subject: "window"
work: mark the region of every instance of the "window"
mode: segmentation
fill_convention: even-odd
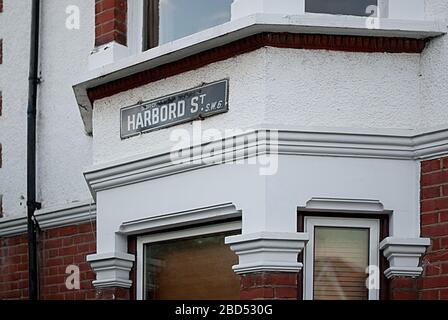
[[[344,15],[365,16],[371,16],[375,9],[371,6],[378,6],[378,0],[306,0],[305,5],[305,11],[311,13],[338,14]]]
[[[232,266],[238,264],[238,258],[224,242],[226,236],[240,234],[240,223],[229,223],[220,225],[191,229],[143,237],[138,239],[138,256],[141,272],[138,280],[142,285],[142,289],[139,293],[139,298],[150,300],[238,300],[240,293],[240,284],[239,277],[234,273]]]
[[[230,21],[232,0],[146,0],[146,49],[154,47],[195,33],[224,23]]]
[[[372,266],[379,267],[379,220],[373,219],[358,219],[323,217],[305,217],[305,231],[309,233],[310,239],[305,249],[304,286],[304,299],[325,300],[371,300],[379,298],[379,287],[367,288],[367,267]],[[379,285],[379,280],[375,282]]]

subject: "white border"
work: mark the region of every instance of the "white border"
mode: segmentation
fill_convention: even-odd
[[[361,228],[369,228],[369,244],[370,248],[369,257],[369,265],[374,265],[379,266],[379,220],[374,219],[352,218],[319,217],[305,217],[305,232],[309,232],[309,241],[305,248],[304,255],[305,259],[304,268],[304,279],[303,284],[304,300],[312,300],[314,295],[313,290],[313,266],[314,244],[314,228],[317,226],[338,227]],[[379,290],[369,290],[369,300],[379,300]]]
[[[169,232],[159,233],[151,235],[143,236],[137,238],[137,259],[136,263],[137,273],[136,281],[137,295],[137,300],[143,300],[143,269],[144,265],[143,248],[145,244],[165,241],[169,240],[186,238],[210,234],[232,231],[236,231],[242,229],[242,225],[241,221],[236,221],[234,222],[222,223],[199,227]]]
[[[144,0],[132,0],[127,2],[128,10],[127,46],[128,46],[130,55],[140,54],[143,50],[143,42],[144,14]]]

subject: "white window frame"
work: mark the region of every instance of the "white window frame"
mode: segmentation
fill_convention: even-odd
[[[389,1],[387,0],[378,0],[377,13],[378,17],[382,18],[386,18],[388,17]],[[336,15],[338,14],[327,13],[323,13],[307,12],[306,9],[306,1],[310,1],[308,0],[303,0],[303,9],[305,14],[308,15],[318,15],[331,16]],[[351,16],[353,15],[346,14],[341,15],[344,16]]]
[[[128,18],[127,39],[129,51],[130,55],[134,55],[143,52],[143,45],[144,41],[143,37],[144,21],[144,0],[132,0],[127,2]]]
[[[235,222],[219,223],[205,226],[188,228],[188,229],[166,232],[143,236],[137,238],[137,275],[136,280],[137,284],[137,300],[143,300],[144,280],[144,245],[171,240],[179,240],[179,239],[195,237],[206,235],[211,235],[226,232],[237,231],[242,229],[242,225],[241,221],[233,221]]]
[[[356,218],[321,217],[306,216],[304,222],[305,232],[309,233],[309,241],[304,250],[305,263],[304,264],[304,279],[303,284],[304,300],[313,300],[314,294],[313,289],[314,265],[314,235],[315,227],[334,227],[357,228],[369,229],[369,265],[379,266],[379,238],[380,222],[378,219]],[[379,287],[377,290],[369,289],[368,296],[369,300],[379,300]]]

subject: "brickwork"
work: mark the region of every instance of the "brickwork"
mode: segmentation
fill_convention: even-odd
[[[423,276],[418,281],[419,297],[422,299],[448,299],[448,157],[432,160],[422,162],[421,171],[421,236],[431,238],[431,245],[422,261],[424,269]]]
[[[40,290],[40,298],[46,300],[74,300],[97,299],[96,291],[92,284],[95,275],[86,261],[86,255],[96,252],[95,235],[95,224],[84,224],[46,230],[40,233],[38,247],[39,252]],[[26,235],[0,238],[0,299],[26,299],[28,295],[28,248]],[[68,275],[66,269],[70,264],[79,267],[80,273],[80,290],[68,290],[65,284]]]
[[[95,45],[98,46],[114,41],[123,45],[127,45],[127,0],[95,0]]]
[[[270,273],[255,273],[241,276],[241,292],[240,296],[242,300],[269,300],[273,299],[292,300],[297,300],[298,294],[298,276],[294,273]]]

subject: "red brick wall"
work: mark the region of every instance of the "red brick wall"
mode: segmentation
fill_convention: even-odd
[[[424,269],[423,275],[418,282],[419,293],[421,299],[448,299],[448,157],[432,160],[422,162],[421,173],[421,236],[431,238],[431,245],[422,261]]]
[[[95,0],[95,45],[98,46],[114,41],[126,46],[127,41],[127,0]]]
[[[294,273],[275,273],[267,272],[265,273],[259,273],[249,274],[241,276],[241,291],[240,296],[242,300],[269,300],[273,299],[290,300],[297,300],[298,294],[298,275]]]
[[[390,287],[389,300],[418,300],[417,279],[408,277],[397,277],[399,278],[394,278],[390,280]]]
[[[40,298],[46,300],[73,300],[96,299],[96,291],[92,285],[95,275],[86,261],[86,255],[96,252],[95,235],[95,224],[86,223],[86,224],[77,225],[47,230],[40,233],[38,248],[39,252],[40,292]],[[26,299],[28,295],[28,251],[26,234],[0,239],[0,299]],[[80,270],[80,290],[68,290],[65,285],[65,281],[68,276],[65,272],[68,265],[77,265]]]
[[[28,295],[28,251],[26,235],[4,238],[0,238],[0,300],[5,299],[25,299]]]

